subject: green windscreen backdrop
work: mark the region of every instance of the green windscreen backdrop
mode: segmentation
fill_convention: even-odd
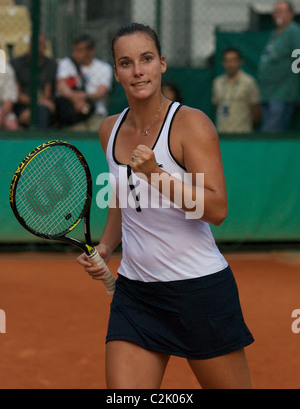
[[[223,32],[216,32],[216,53],[214,65],[214,76],[223,74],[224,70],[222,66],[222,54],[225,49],[232,47],[239,49],[242,54],[244,63],[243,68],[247,73],[257,78],[257,70],[259,61],[262,53],[270,37],[271,33],[270,31],[248,31],[239,33]]]
[[[300,191],[299,187],[300,181],[300,162],[297,158],[299,154],[300,144],[300,139],[272,140],[256,139],[251,141],[251,135],[248,140],[222,140],[221,145],[228,191],[229,207],[228,216],[223,225],[212,229],[217,239],[227,241],[265,241],[270,240],[291,241],[300,239]]]
[[[221,146],[228,192],[229,206],[229,213],[225,222],[219,227],[212,226],[212,230],[217,241],[223,242],[230,241],[242,242],[247,241],[300,241],[300,163],[299,159],[300,145],[300,140],[288,136],[284,139],[266,139],[258,134],[253,134],[247,139],[242,139],[236,136],[221,139]],[[94,195],[92,209],[92,235],[95,241],[99,239],[106,221],[107,209],[99,209],[95,201],[102,195],[105,203],[106,182],[107,176],[101,181],[99,175],[108,171],[106,160],[96,134],[82,136],[60,132],[62,133],[36,134],[30,137],[28,133],[26,138],[13,136],[0,138],[1,169],[0,174],[0,215],[1,237],[0,242],[4,243],[27,242],[36,242],[42,239],[35,238],[22,228],[15,219],[9,205],[9,190],[11,178],[19,163],[30,151],[43,142],[54,139],[62,139],[71,142],[81,150],[90,165],[94,184]],[[74,230],[75,237],[83,237],[82,229],[79,227]]]

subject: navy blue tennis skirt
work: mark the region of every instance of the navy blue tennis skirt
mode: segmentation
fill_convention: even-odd
[[[130,280],[120,275],[117,280],[116,291],[112,302],[106,342],[114,340],[123,340],[135,343],[145,349],[190,359],[207,359],[223,355],[251,344],[254,340],[244,321],[239,299],[238,290],[230,266],[224,270],[209,276],[181,281],[144,283],[144,282]]]

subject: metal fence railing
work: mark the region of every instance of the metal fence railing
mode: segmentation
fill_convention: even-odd
[[[163,51],[167,58],[169,66],[193,68],[206,68],[215,52],[216,45],[215,36],[216,29],[227,31],[235,31],[256,30],[264,27],[256,17],[270,15],[275,0],[0,0],[0,47],[5,53],[8,62],[32,50],[31,81],[31,105],[33,113],[31,123],[35,126],[37,121],[35,108],[38,95],[38,33],[44,33],[47,38],[46,55],[57,61],[71,53],[72,40],[79,34],[84,32],[93,36],[96,41],[96,53],[97,57],[112,64],[110,49],[111,38],[116,30],[120,25],[134,21],[145,23],[154,27],[157,31],[161,39]],[[296,10],[300,11],[300,0],[293,0]]]

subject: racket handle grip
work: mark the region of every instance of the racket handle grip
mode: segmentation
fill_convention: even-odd
[[[104,283],[108,295],[113,296],[115,291],[115,279],[110,271],[102,258],[99,254],[97,250],[95,248],[95,252],[92,255],[88,256],[89,259],[93,266],[100,266],[105,267],[106,271],[105,276]]]

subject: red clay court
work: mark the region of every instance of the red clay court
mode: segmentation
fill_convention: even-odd
[[[6,334],[0,334],[0,389],[105,389],[104,362],[105,350],[104,346],[110,301],[102,284],[92,280],[75,261],[77,255],[23,253],[12,257],[7,254],[0,254],[1,281],[0,296],[0,308],[6,312]],[[299,291],[300,285],[300,252],[271,252],[269,253],[232,253],[225,255],[230,263],[238,284],[242,306],[246,321],[255,338],[256,342],[246,349],[254,389],[295,389],[300,387],[300,381],[298,371],[300,360],[299,346],[300,335],[292,332],[292,312],[300,307]],[[162,386],[166,389],[197,389],[198,385],[186,361],[180,358],[171,358]],[[110,264],[111,270],[115,273],[121,259],[116,254]]]

